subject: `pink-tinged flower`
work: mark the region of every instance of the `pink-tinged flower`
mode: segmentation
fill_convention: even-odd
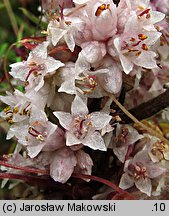
[[[78,1],[78,3],[83,3],[80,5],[76,5],[76,6],[75,10],[74,8],[67,12],[66,10],[65,15],[65,19],[72,18],[77,18],[81,19],[82,22],[78,29],[76,29],[73,33],[76,44],[80,46],[83,43],[89,41],[104,41],[116,34],[117,28],[116,29],[117,23],[117,9],[115,4],[110,0],[94,0],[92,1]]]
[[[150,2],[149,0],[134,1],[128,0],[121,0],[119,4],[117,9],[118,11],[118,22],[117,26],[118,30],[118,33],[122,33],[124,31],[126,24],[128,21],[128,19],[132,19],[134,18],[133,15],[134,13],[137,17],[138,23],[138,27],[139,29],[141,25],[143,29],[150,31],[154,31],[156,30],[154,25],[164,19],[165,15],[162,13],[157,11],[153,11],[151,7]]]
[[[22,156],[19,152],[20,152],[21,148],[18,144],[15,149],[15,150],[12,155],[9,155],[6,157],[7,163],[14,165],[25,167],[36,166],[35,162],[29,158],[27,157]],[[0,170],[6,173],[23,174],[24,172],[24,171],[11,168],[0,166]],[[1,188],[4,188],[6,184],[8,181],[8,179],[3,179],[1,184]],[[10,188],[12,188],[12,186],[16,186],[16,182],[14,183],[15,182],[11,183]]]
[[[158,11],[162,12],[166,14],[169,14],[169,0],[162,0],[164,1],[158,0],[151,0],[151,3],[152,7]]]
[[[116,128],[116,134],[112,141],[112,146],[114,153],[123,164],[125,161],[126,156],[129,148],[131,146],[137,141],[142,138],[144,137],[138,133],[132,126],[128,125],[122,125],[118,124]]]
[[[64,65],[63,63],[53,58],[48,56],[47,52],[47,48],[49,44],[50,43],[46,41],[39,45],[35,48],[33,50],[29,55],[29,56],[27,60],[28,61],[15,63],[9,66],[12,68],[10,74],[16,79],[26,82],[27,85],[26,88],[28,90],[34,89],[36,92],[40,90],[43,87],[44,83],[44,77],[51,75],[53,75],[56,71],[56,70]]]
[[[56,151],[53,155],[51,159],[50,168],[50,174],[53,179],[57,182],[65,183],[71,176],[77,163],[77,161],[76,157],[71,149],[65,147]]]
[[[40,152],[41,151],[54,151],[64,146],[65,145],[65,141],[64,134],[63,130],[56,125],[52,123],[49,121],[48,120],[44,112],[36,110],[40,113],[34,113],[36,116],[32,118],[30,125],[29,125],[26,137],[26,147],[28,151],[28,155],[32,158],[36,157]],[[22,143],[22,142],[19,138],[19,142]]]
[[[66,144],[67,146],[71,146],[79,144],[82,144],[91,148],[95,150],[98,149],[104,151],[106,151],[106,149],[104,141],[99,131],[109,124],[110,120],[111,120],[111,116],[103,112],[94,112],[90,114],[88,113],[88,109],[84,101],[77,95],[76,94],[74,101],[72,102],[71,113],[61,112],[54,112],[54,115],[58,118],[60,123],[62,127],[66,129]]]
[[[149,142],[147,144],[147,149],[150,157],[153,162],[159,162],[163,160],[169,161],[169,146],[165,143],[162,141],[161,141],[155,137],[149,136]]]
[[[135,65],[149,69],[156,68],[157,66],[155,58],[157,56],[153,49],[153,46],[161,36],[161,33],[157,32],[148,32],[141,30],[137,28],[137,30],[132,33],[130,29],[130,32],[126,29],[125,33],[121,35],[121,36],[114,39],[114,46],[116,50],[116,55],[110,46],[109,51],[109,53],[113,56],[118,56],[122,65],[123,69],[126,74],[129,74],[133,69],[134,65]]]
[[[74,172],[78,174],[86,174],[90,175],[92,171],[93,162],[89,155],[82,150],[73,151],[71,148],[67,147],[63,147],[53,152],[42,152],[42,153],[38,155],[38,157],[34,159],[37,163],[39,165],[41,164],[43,168],[48,168],[49,166],[51,177],[57,182],[65,183],[71,176]]]
[[[106,47],[105,43],[96,41],[89,41],[91,42],[86,42],[81,44],[81,48],[82,48],[81,54],[86,61],[91,64],[97,63],[97,62],[101,61],[106,54],[107,50],[106,52]]]
[[[65,67],[61,68],[57,74],[55,78],[56,78],[56,85],[60,86],[60,87],[57,92],[65,92],[69,94],[77,94],[77,92],[79,92],[90,98],[99,98],[107,95],[106,91],[115,94],[119,93],[121,89],[122,83],[122,70],[118,63],[111,58],[110,56],[106,56],[103,60],[98,62],[94,64],[89,63],[84,56],[83,52],[82,51],[79,55],[78,59],[75,64],[70,62],[65,64]]]
[[[79,27],[81,30],[81,25],[83,25],[82,20],[78,18],[64,17],[64,19],[58,19],[60,20],[54,19],[52,19],[49,24],[48,27],[47,31],[48,33],[48,40],[49,38],[54,46],[55,46],[60,42],[66,42],[67,45],[69,49],[73,52],[75,47],[75,41],[74,37],[73,32],[75,32],[79,30]]]
[[[93,1],[89,1],[88,0],[87,5],[84,9],[86,12],[88,17],[86,20],[86,21],[90,27],[91,25],[91,29],[93,36],[93,40],[106,40],[114,35],[116,35],[115,34],[117,30],[117,9],[115,4],[110,0],[105,0],[101,1],[95,0]]]
[[[79,54],[79,59],[76,63],[78,64],[75,64],[70,62],[65,64],[65,67],[59,70],[59,72],[56,77],[56,85],[60,86],[60,87],[57,92],[65,92],[69,94],[77,94],[77,92],[81,92],[80,93],[92,98],[97,98],[101,97],[105,94],[102,87],[98,84],[98,78],[97,78],[100,73],[104,73],[108,72],[108,70],[103,68],[95,68],[95,71],[90,70],[91,68],[90,64],[82,59],[81,61],[81,54]]]
[[[56,125],[48,121],[46,114],[41,110],[40,110],[36,107],[32,107],[31,114],[29,121],[21,122],[22,123],[17,123],[11,126],[8,132],[7,139],[11,139],[14,135],[17,139],[19,143],[25,146],[28,152],[28,155],[32,158],[36,157],[41,151],[54,151],[64,146],[65,145],[65,141],[64,134],[63,130]]]
[[[165,173],[166,169],[161,167],[159,163],[153,163],[150,159],[148,155],[146,150],[142,150],[135,155],[133,159],[127,160],[125,164],[124,173],[121,178],[119,187],[120,186],[124,190],[129,188],[135,185],[140,191],[148,195],[149,196],[151,196],[152,188],[152,181]]]
[[[105,90],[110,93],[116,94],[120,92],[122,85],[122,69],[118,62],[119,61],[115,61],[109,56],[108,56],[104,58],[102,62],[102,67],[108,70],[108,72],[103,74],[98,74],[98,79],[101,87]]]
[[[75,152],[75,153],[77,161],[77,164],[74,171],[76,173],[80,173],[84,174],[91,175],[92,170],[93,162],[90,156],[82,150],[81,149]]]

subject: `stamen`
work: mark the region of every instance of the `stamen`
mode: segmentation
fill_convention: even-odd
[[[4,108],[4,110],[3,110],[5,113],[11,110],[11,106],[6,106],[8,107]]]
[[[32,127],[29,127],[28,133],[34,137],[39,141],[43,142],[44,140],[44,136],[43,138],[42,134]]]
[[[136,180],[140,179],[141,176],[145,179],[147,176],[146,170],[147,171],[146,167],[144,166],[140,163],[136,163],[136,165],[134,167],[134,174],[133,175]]]
[[[140,51],[139,50],[136,54],[137,57],[141,55],[142,52]]]
[[[14,123],[12,119],[13,115],[12,115],[8,117],[6,117],[6,121],[10,124],[13,124]]]
[[[132,37],[130,40],[132,42],[134,42],[136,39]]]
[[[138,15],[138,17],[141,17],[146,14],[149,14],[150,10],[151,9],[147,9],[145,10]]]
[[[43,142],[44,141],[44,137],[40,134],[36,137],[37,140]]]
[[[43,68],[44,70],[43,65],[38,65],[35,63],[33,63],[29,65],[32,69],[30,70],[25,80],[27,81],[31,74],[34,73],[34,76],[37,76],[39,71],[43,70]]]
[[[23,109],[21,114],[24,115],[29,115],[30,114],[30,110],[27,110],[30,105],[30,103]]]
[[[109,11],[110,9],[110,4],[105,5],[107,4],[102,4],[102,5],[98,7],[95,13],[95,16],[98,16],[96,17],[100,16],[100,15],[103,11],[108,9]]]
[[[131,45],[133,46],[137,46],[142,42],[140,41],[136,42],[138,43]]]
[[[139,34],[138,37],[140,40],[144,40],[148,38],[147,36],[143,34]]]
[[[16,106],[13,110],[14,115],[15,114],[19,112],[19,108],[17,107]]]
[[[142,44],[142,47],[141,48],[146,51],[148,50],[148,48],[146,44]]]
[[[88,87],[90,90],[94,90],[97,85],[97,82],[94,80],[96,80],[96,76],[93,76],[89,75],[83,78],[84,83],[85,82],[84,86]]]

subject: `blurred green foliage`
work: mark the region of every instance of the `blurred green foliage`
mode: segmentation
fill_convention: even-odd
[[[9,46],[14,43],[20,40],[21,38],[26,37],[34,36],[40,34],[41,30],[45,29],[44,23],[40,22],[41,18],[41,12],[39,8],[40,2],[39,0],[0,0],[0,94],[5,95],[6,90],[10,91],[10,86],[5,78],[4,69],[4,58],[7,58],[7,71],[9,71],[9,65],[18,61],[23,60],[19,57],[21,45],[17,45],[8,51]],[[14,140],[6,140],[6,132],[8,129],[9,125],[0,118],[0,155],[6,154],[12,152],[14,149],[16,141]],[[10,192],[6,189],[0,189],[0,199],[6,199],[10,198]],[[23,91],[23,86],[14,86],[21,91]],[[0,111],[6,106],[0,102]]]

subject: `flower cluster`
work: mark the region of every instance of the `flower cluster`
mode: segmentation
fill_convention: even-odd
[[[132,125],[126,124],[119,117],[117,108],[113,108],[112,98],[110,97],[111,93],[118,99],[125,87],[126,93],[125,104],[127,108],[131,108],[154,97],[164,91],[163,84],[168,82],[169,70],[168,60],[169,52],[169,37],[168,26],[163,12],[167,13],[167,8],[160,5],[161,1],[139,0],[120,0],[117,5],[111,0],[60,0],[53,3],[55,12],[51,14],[44,39],[33,45],[27,60],[10,65],[10,75],[25,87],[24,93],[16,89],[13,93],[7,92],[7,96],[0,96],[0,100],[8,106],[1,112],[0,116],[10,122],[10,128],[7,135],[7,139],[16,138],[20,147],[14,154],[18,154],[22,149],[26,155],[25,159],[31,160],[34,166],[49,169],[51,176],[56,182],[66,183],[73,173],[86,174],[91,175],[93,163],[89,149],[104,151],[111,148],[114,155],[124,168],[118,185],[124,190],[134,186],[139,190],[149,196],[153,193],[158,194],[165,185],[165,175],[169,158],[169,146],[165,142],[138,129]],[[43,9],[50,11],[51,7],[50,1],[43,0]],[[133,80],[133,84],[129,83],[129,88],[127,88],[128,80]],[[95,101],[101,101],[98,106]]]

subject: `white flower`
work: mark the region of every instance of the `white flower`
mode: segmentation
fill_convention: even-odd
[[[49,38],[54,46],[55,46],[60,42],[61,42],[65,41],[69,49],[73,52],[75,47],[75,41],[74,36],[75,32],[79,30],[83,25],[83,23],[81,19],[80,18],[76,18],[66,17],[65,15],[64,20],[56,20],[56,19],[51,20],[48,26],[47,33],[48,31]]]
[[[5,119],[10,123],[19,122],[29,118],[30,113],[32,105],[30,100],[27,96],[18,90],[16,88],[13,95],[9,92],[7,92],[7,96],[0,96],[0,100],[8,105],[0,114],[1,117]]]
[[[17,139],[19,143],[26,147],[29,156],[32,158],[36,157],[41,151],[54,151],[64,146],[65,144],[64,132],[56,125],[48,121],[47,117],[44,111],[38,109],[37,107],[33,106],[31,111],[31,115],[30,116],[29,121],[23,121],[20,123],[13,124],[10,128],[7,135],[7,139],[11,139],[14,135]]]
[[[76,152],[75,153],[77,161],[77,164],[74,171],[76,173],[81,173],[89,175],[91,175],[92,171],[93,162],[90,156],[82,150],[81,149]]]
[[[88,114],[88,109],[86,105],[82,99],[77,95],[76,95],[71,108],[71,114],[64,112],[54,112],[54,115],[58,118],[60,123],[66,130],[66,145],[69,146],[80,144],[82,144],[96,150],[97,149],[105,151],[106,149],[103,138],[102,137],[99,131],[107,125],[108,125],[111,119],[111,116],[102,112],[94,112],[90,114]]]
[[[53,179],[57,182],[65,183],[71,176],[77,163],[77,160],[72,150],[68,148],[65,147],[60,149],[54,153],[51,159],[50,168],[50,174]]]
[[[114,153],[122,163],[124,163],[127,152],[129,148],[129,146],[133,145],[135,142],[144,137],[138,133],[132,126],[128,125],[122,125],[118,124],[116,128],[116,135],[113,139],[112,146],[113,144],[113,149]]]
[[[152,180],[160,176],[165,173],[166,169],[161,167],[159,163],[153,163],[150,159],[148,155],[146,150],[142,150],[135,155],[133,159],[127,160],[125,164],[124,173],[121,178],[119,186],[120,187],[125,190],[135,185],[141,192],[145,193],[149,196],[151,196],[152,188]]]
[[[64,65],[63,63],[47,55],[47,48],[50,42],[46,41],[39,45],[35,48],[33,50],[29,55],[29,56],[27,60],[28,61],[15,63],[9,66],[12,68],[10,74],[16,79],[26,82],[27,86],[26,89],[28,90],[35,89],[36,92],[40,90],[43,87],[44,83],[44,78],[45,76],[54,74],[56,70]]]

